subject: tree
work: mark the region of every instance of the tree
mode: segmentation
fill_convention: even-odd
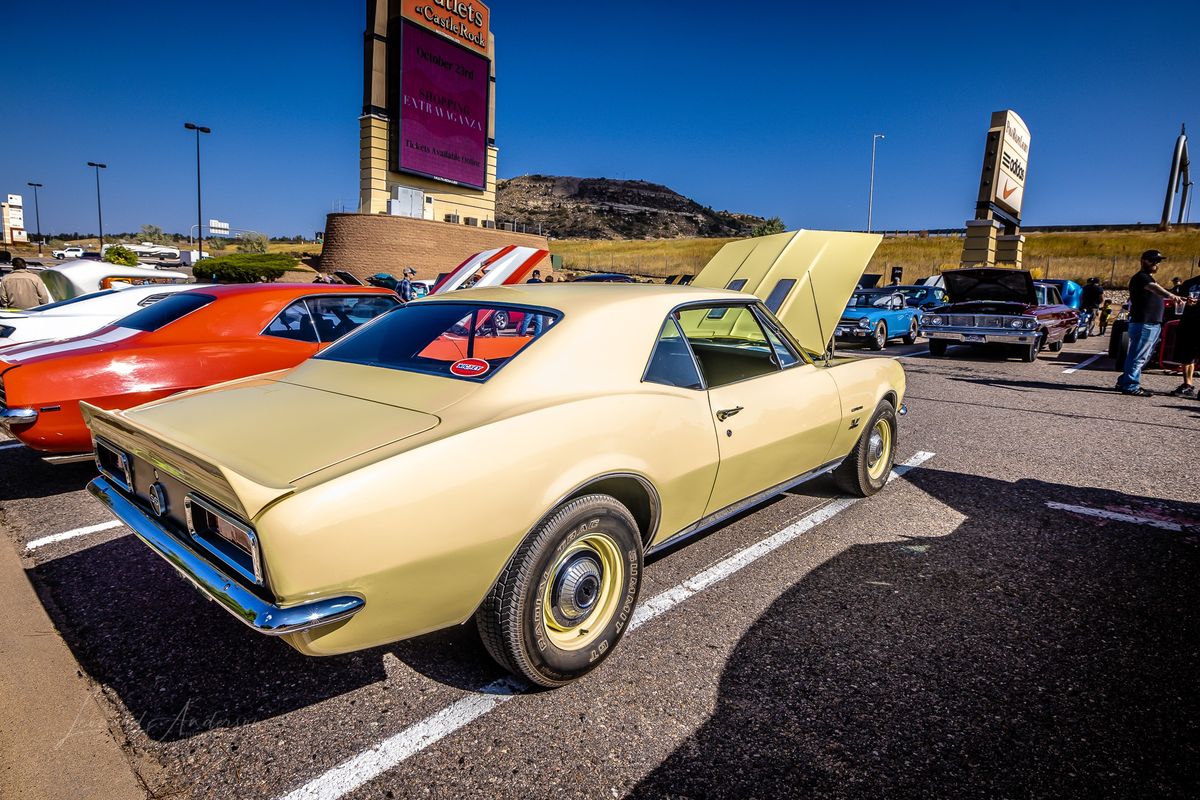
[[[148,242],[159,244],[163,243],[165,239],[164,233],[162,228],[156,225],[148,224],[142,225],[138,235],[139,241]]]
[[[752,237],[761,237],[785,232],[786,228],[782,220],[778,217],[773,217],[766,220],[761,224],[753,227],[751,233]]]
[[[237,246],[237,250],[242,253],[262,254],[268,252],[268,239],[265,234],[254,232],[249,232],[242,235]]]
[[[107,247],[102,258],[103,261],[117,265],[128,266],[137,266],[139,262],[137,254],[128,248],[120,245],[112,245]]]

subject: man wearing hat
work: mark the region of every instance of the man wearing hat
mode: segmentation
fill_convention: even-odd
[[[1141,270],[1131,278],[1129,285],[1130,310],[1128,331],[1129,341],[1128,353],[1115,388],[1127,395],[1147,397],[1153,394],[1141,386],[1142,370],[1152,355],[1160,334],[1164,316],[1166,299],[1177,301],[1182,299],[1159,284],[1154,276],[1165,257],[1159,250],[1146,250],[1141,257]]]
[[[406,303],[410,302],[414,299],[413,278],[416,274],[416,269],[409,267],[405,267],[402,273],[402,278],[397,287],[397,291],[402,301]]]

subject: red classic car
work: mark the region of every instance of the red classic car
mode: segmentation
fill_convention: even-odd
[[[1032,277],[1028,271],[999,268],[970,268],[943,273],[949,304],[925,312],[921,319],[920,334],[929,339],[930,352],[933,357],[945,356],[949,344],[1000,345],[1017,350],[1024,361],[1033,362],[1043,347],[1057,353],[1078,324],[1078,311],[1060,304],[1040,304]]]
[[[55,455],[90,452],[91,439],[80,412],[79,400],[108,409],[124,409],[190,389],[295,366],[360,325],[402,304],[395,293],[382,288],[286,284],[252,284],[208,287],[177,293],[88,335],[76,338],[17,345],[0,350],[0,420],[17,439],[34,449]]]

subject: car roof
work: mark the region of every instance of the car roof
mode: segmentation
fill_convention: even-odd
[[[266,298],[276,295],[289,297],[322,294],[358,294],[362,293],[392,295],[396,294],[389,289],[370,286],[359,286],[343,284],[283,283],[256,283],[252,284],[232,284],[197,286],[193,288],[218,298],[250,296],[258,296]]]

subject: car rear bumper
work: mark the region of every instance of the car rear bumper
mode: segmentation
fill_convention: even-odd
[[[958,328],[926,328],[922,327],[919,334],[931,340],[941,340],[958,342],[990,344],[1032,344],[1036,341],[1039,334],[1037,330],[1023,331],[982,330]]]
[[[267,635],[278,636],[299,632],[347,619],[365,607],[365,600],[356,596],[333,597],[285,607],[273,604],[254,594],[188,547],[123,494],[104,477],[93,479],[88,485],[88,490],[157,554],[165,560],[200,591],[254,630]]]

